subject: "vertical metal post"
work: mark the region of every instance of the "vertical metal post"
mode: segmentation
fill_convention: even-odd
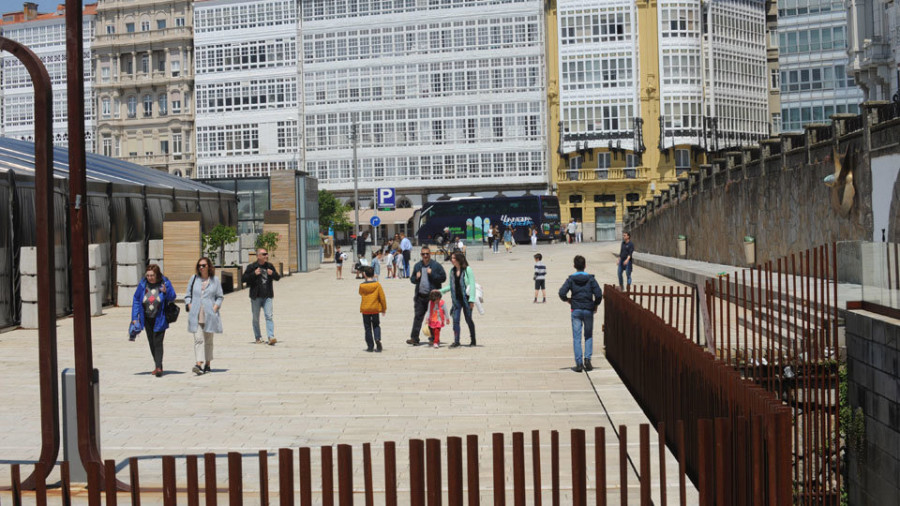
[[[90,464],[101,462],[97,430],[99,421],[95,419],[98,400],[94,396],[93,384],[95,380],[92,353],[88,270],[87,261],[88,232],[87,227],[87,198],[84,111],[83,8],[81,0],[66,0],[66,23],[67,85],[69,176],[69,213],[70,229],[71,285],[73,305],[73,326],[76,379],[76,400],[78,427],[78,443],[81,460],[86,469]],[[101,480],[105,473],[101,467]]]
[[[354,121],[351,125],[351,136],[353,159],[354,203],[354,223],[355,221],[354,229],[356,237],[358,238],[360,233],[359,218],[359,203],[358,180],[359,176],[358,159],[358,155],[357,151],[358,147],[358,124]],[[352,247],[354,254],[354,258],[358,261],[358,255],[355,243]]]

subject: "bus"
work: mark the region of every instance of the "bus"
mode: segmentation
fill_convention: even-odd
[[[537,226],[539,240],[548,241],[560,238],[560,208],[557,196],[526,195],[517,197],[479,198],[475,197],[425,203],[423,207],[415,212],[413,219],[419,244],[440,244],[457,236],[462,238],[467,242],[486,242],[492,225],[499,225],[502,234],[507,228],[512,228],[516,242],[524,244],[530,242],[529,229]]]

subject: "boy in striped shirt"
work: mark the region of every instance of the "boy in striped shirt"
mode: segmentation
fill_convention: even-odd
[[[534,255],[535,262],[534,269],[535,295],[533,303],[538,303],[538,296],[539,290],[542,294],[542,303],[546,303],[545,281],[546,275],[546,267],[542,262],[542,255],[538,253]]]

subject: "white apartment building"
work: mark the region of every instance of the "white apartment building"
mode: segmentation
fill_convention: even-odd
[[[892,100],[900,102],[900,3],[895,0],[849,0],[848,27],[849,38],[848,43],[849,66],[857,83],[863,91],[865,100]]]
[[[375,0],[302,0],[301,29],[305,170],[319,179],[321,187],[349,198],[353,189],[353,143],[350,125],[357,124],[360,201],[369,200],[374,187],[396,187],[404,205],[417,205],[444,195],[495,194],[516,195],[528,190],[542,191],[548,188],[543,1],[537,0],[404,0],[385,2]]]
[[[608,0],[602,3],[589,0],[557,0],[559,32],[560,116],[563,130],[561,152],[567,153],[586,148],[616,147],[627,150],[640,150],[639,140],[635,138],[636,132],[635,124],[640,116],[640,71],[637,10],[634,0]]]
[[[731,146],[750,145],[769,135],[770,125],[766,37],[766,2],[762,0],[657,0],[655,13],[652,6],[641,6],[632,0],[558,0],[560,87],[560,113],[563,129],[561,153],[603,148],[641,152],[644,147],[663,150],[679,146],[694,146],[715,150]],[[642,146],[650,122],[659,124],[659,146]],[[644,34],[640,29],[640,16],[653,23],[644,23]]]
[[[67,117],[66,44],[65,10],[61,4],[54,13],[38,14],[36,4],[26,2],[22,12],[5,13],[0,28],[3,37],[22,43],[34,51],[46,67],[52,82],[53,94],[53,144],[62,147],[68,146]],[[34,141],[34,91],[29,74],[18,58],[4,51],[0,56],[0,65],[2,69],[2,87],[0,93],[2,104],[2,119],[0,123],[0,135],[22,140]],[[88,4],[83,11],[83,36],[85,123],[85,147],[88,152],[95,152],[95,123],[91,50],[96,4]]]
[[[271,169],[302,168],[303,155],[299,127],[301,120],[298,62],[298,2],[294,0],[208,0],[194,3],[195,92],[196,96],[197,178],[222,178],[267,176]]]
[[[847,12],[843,0],[778,0],[778,13],[779,57],[783,132],[801,132],[804,124],[830,121],[829,116],[836,113],[858,113],[864,95],[854,82],[853,73],[848,66],[847,43],[848,39]]]
[[[183,176],[192,176],[195,160],[192,141],[194,133],[193,86],[194,63],[191,22],[192,18],[192,3],[188,0],[157,0],[140,2],[127,0],[100,0],[97,7],[96,36],[93,42],[95,82],[98,115],[97,122],[98,151],[103,154]]]

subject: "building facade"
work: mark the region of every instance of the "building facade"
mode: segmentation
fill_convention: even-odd
[[[360,205],[367,205],[376,186],[396,187],[401,205],[416,205],[445,196],[521,194],[528,190],[543,193],[548,189],[543,2],[536,0],[447,0],[440,2],[405,0],[393,2],[363,1],[302,0],[302,104],[306,171],[320,180],[320,186],[346,198],[353,195],[353,167],[355,151],[359,170]]]
[[[621,224],[630,207],[639,206],[692,169],[705,162],[705,153],[754,143],[770,134],[766,1],[760,0],[659,0],[653,4],[627,0],[558,0],[548,3],[548,29],[556,32],[547,38],[558,63],[549,62],[551,77],[548,95],[550,104],[558,103],[560,119],[552,137],[559,137],[551,147],[556,153],[550,172],[557,186],[564,222],[570,218],[583,221],[586,234],[599,240],[613,240],[621,235]]]
[[[776,0],[766,0],[766,27],[767,31],[766,48],[766,53],[769,81],[768,85],[769,107],[769,123],[770,135],[778,135],[781,131],[781,108],[780,85],[780,76],[778,40],[778,13]]]
[[[196,67],[195,86],[196,103],[197,173],[200,178],[231,178],[267,176],[271,170],[301,168],[303,161],[300,104],[302,93],[299,85],[298,60],[298,2],[290,0],[213,0],[194,3],[194,39]]]
[[[53,91],[53,142],[55,146],[68,147],[67,117],[66,43],[65,8],[61,4],[54,13],[39,14],[35,3],[25,3],[22,12],[5,13],[0,28],[3,37],[22,43],[36,53],[45,66],[51,79]],[[0,121],[0,135],[34,142],[34,91],[29,74],[18,58],[4,51],[0,56],[0,65],[2,72],[0,95],[2,114]],[[93,38],[96,4],[88,4],[83,11],[83,36],[85,123],[85,147],[88,152],[96,151],[91,42]]]
[[[192,16],[192,2],[185,0],[154,0],[150,2],[132,2],[121,0],[100,0],[97,7],[96,36],[93,43],[97,122],[98,153],[184,176],[194,176],[194,72]]]
[[[894,0],[849,0],[848,5],[848,30],[849,36],[848,45],[849,67],[866,100],[892,100],[900,102],[900,3]]]
[[[848,66],[847,44],[848,38],[847,11],[842,0],[778,0],[778,13],[779,59],[783,132],[801,132],[804,124],[829,122],[831,114],[842,113],[858,113],[864,95],[854,82],[853,73]]]

